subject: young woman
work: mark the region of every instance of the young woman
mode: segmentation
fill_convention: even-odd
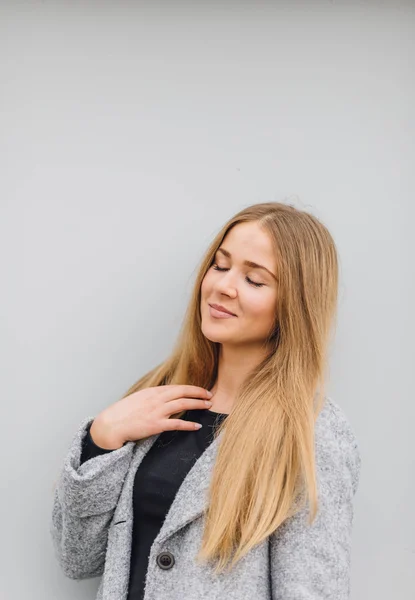
[[[336,310],[338,281],[338,265],[335,245],[328,229],[311,214],[280,203],[262,203],[245,208],[228,221],[210,245],[202,261],[179,339],[170,357],[136,382],[122,399],[82,421],[70,447],[56,488],[51,523],[51,533],[58,560],[66,576],[77,579],[101,576],[97,600],[344,600],[349,597],[353,500],[359,482],[360,454],[356,438],[343,410],[324,393],[328,348]]]

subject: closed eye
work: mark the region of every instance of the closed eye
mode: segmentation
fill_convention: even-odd
[[[261,283],[257,283],[253,281],[248,277],[245,277],[246,281],[252,285],[259,288],[260,287],[264,286],[266,284]],[[230,270],[225,268],[220,268],[215,262],[212,266],[214,267],[212,268],[218,271],[225,271]]]

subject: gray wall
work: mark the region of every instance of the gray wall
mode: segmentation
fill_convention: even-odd
[[[414,160],[414,2],[313,1],[309,2],[192,2],[60,1],[24,2],[0,1],[1,216],[0,227],[2,266],[1,320],[2,443],[1,597],[7,600],[93,598],[99,580],[76,582],[62,576],[53,556],[48,532],[53,484],[79,421],[117,400],[136,379],[168,355],[176,336],[201,254],[225,220],[242,207],[259,201],[284,200],[311,211],[327,223],[337,242],[341,257],[340,313],[331,358],[329,394],[344,408],[359,438],[363,461],[361,483],[356,500],[352,577],[352,600],[414,599],[414,451],[413,447],[414,399],[412,378],[414,326],[413,228]]]

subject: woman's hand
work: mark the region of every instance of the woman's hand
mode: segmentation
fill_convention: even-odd
[[[212,393],[198,386],[186,385],[162,385],[143,389],[133,393],[104,409],[94,420],[90,429],[90,434],[94,442],[103,449],[116,449],[122,447],[127,441],[136,441],[164,431],[175,430],[187,430],[191,431],[200,428],[199,424],[181,419],[169,419],[171,415],[186,410],[209,408],[213,404],[208,399],[212,397]]]

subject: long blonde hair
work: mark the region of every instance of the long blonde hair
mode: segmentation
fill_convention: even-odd
[[[309,501],[310,507],[309,524],[315,519],[318,507],[314,451],[314,422],[323,405],[328,345],[337,306],[338,262],[335,244],[326,227],[313,215],[283,203],[271,202],[253,205],[243,209],[228,221],[216,236],[202,259],[180,333],[170,357],[136,382],[123,397],[143,388],[167,384],[189,384],[211,389],[217,374],[219,344],[211,341],[204,336],[201,329],[200,301],[202,280],[214,261],[215,254],[228,231],[238,223],[255,221],[269,234],[274,242],[278,268],[278,295],[274,326],[267,340],[273,350],[247,377],[234,401],[232,411],[216,430],[216,436],[223,431],[210,485],[208,506],[201,548],[197,557],[199,561],[216,559],[216,574],[231,567],[252,548],[265,539]],[[187,411],[183,411],[170,416],[179,419]]]

